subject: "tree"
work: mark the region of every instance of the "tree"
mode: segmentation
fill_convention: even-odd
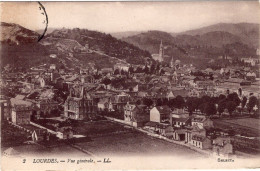
[[[217,97],[211,97],[211,102],[215,104],[218,103],[219,98]]]
[[[157,99],[156,106],[162,106],[163,104],[162,100],[161,99]]]
[[[120,72],[121,75],[125,75],[126,72],[122,69]]]
[[[107,85],[111,84],[111,80],[109,78],[106,78],[102,81],[106,86],[107,89]]]
[[[257,105],[257,98],[255,96],[251,96],[249,99],[247,106],[247,108],[249,112],[250,114],[251,112],[252,111],[254,106]]]
[[[205,113],[205,109],[206,103],[203,103],[198,106],[200,107],[198,107],[201,113]]]
[[[233,101],[236,105],[237,106],[240,104],[240,100],[237,93],[233,92],[235,93],[228,94],[227,99],[229,101]]]
[[[193,104],[192,105],[193,101],[193,98],[191,97],[189,97],[186,102],[185,105],[187,108],[190,116],[191,116],[194,110],[195,110]]]
[[[226,96],[222,94],[220,94],[218,98],[218,102],[220,102],[222,100],[226,99]]]
[[[223,113],[226,107],[226,100],[224,99],[220,101],[219,100],[217,111],[218,109],[219,116]]]
[[[168,102],[168,106],[171,108],[175,107],[175,99],[170,99]]]
[[[244,109],[245,106],[247,101],[247,98],[244,96],[241,102],[242,109]]]
[[[206,103],[211,102],[211,98],[209,96],[205,95],[201,97],[201,103]]]
[[[119,75],[120,73],[119,69],[117,69],[114,71],[114,75]]]
[[[151,99],[145,98],[143,100],[143,104],[147,106],[149,106],[153,105],[153,101]]]
[[[199,104],[200,106],[199,99],[200,98],[194,97],[189,97],[186,102],[185,105],[187,107],[190,117],[192,115],[195,110],[199,109]]]
[[[151,74],[155,73],[155,65],[153,63],[150,68],[150,72]]]
[[[165,105],[167,105],[169,101],[168,100],[167,98],[163,98],[162,100],[162,104]]]
[[[178,95],[175,99],[175,103],[174,107],[178,108],[179,109],[183,108],[185,104],[185,102],[182,96]]]
[[[232,114],[235,110],[237,106],[235,102],[231,101],[229,101],[226,103],[226,107],[230,115],[231,117],[232,115]]]
[[[215,115],[217,111],[216,108],[215,104],[210,102],[205,104],[204,113],[209,116],[211,115]]]
[[[134,71],[137,73],[142,73],[142,68],[140,67],[136,67],[138,68]]]
[[[141,104],[141,100],[137,100],[136,103],[136,105],[140,105]]]

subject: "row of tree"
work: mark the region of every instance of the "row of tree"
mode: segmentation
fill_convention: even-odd
[[[241,101],[237,93],[231,93],[226,96],[222,94],[217,97],[211,97],[206,95],[201,97],[202,98],[194,97],[189,97],[185,99],[181,96],[177,96],[177,97],[172,99],[162,98],[157,99],[156,102],[148,98],[144,98],[141,100],[137,100],[136,104],[138,105],[142,103],[143,104],[148,106],[152,106],[154,104],[157,106],[161,106],[166,105],[170,107],[171,108],[177,108],[179,109],[186,108],[191,116],[194,112],[199,111],[204,114],[207,115],[214,115],[218,113],[220,116],[226,109],[230,115],[231,116],[236,109],[238,109],[242,111],[246,108],[249,113],[252,113],[256,105],[258,110],[259,109],[260,101],[254,96],[250,96],[249,100],[245,97],[243,97]]]

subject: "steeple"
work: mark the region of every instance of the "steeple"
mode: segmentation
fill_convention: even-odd
[[[160,62],[163,61],[164,55],[164,49],[163,44],[161,39],[161,42],[159,52],[159,59],[158,59]]]

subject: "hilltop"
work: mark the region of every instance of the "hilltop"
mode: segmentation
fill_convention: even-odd
[[[25,28],[21,26],[16,24],[10,23],[1,22],[0,27],[1,28],[0,31],[1,31],[0,42],[12,44],[27,43],[32,43],[37,41],[39,36],[39,34],[38,33]]]
[[[97,68],[109,67],[113,67],[114,64],[118,62],[134,64],[144,64],[147,58],[151,58],[150,53],[139,48],[133,45],[113,37],[111,35],[95,31],[84,29],[56,29],[47,35],[38,43],[38,33],[25,28],[17,24],[1,23],[1,65],[11,64],[15,67],[21,67],[26,68],[45,63],[54,63],[59,66],[64,65],[69,68],[76,68],[83,67],[94,64]],[[56,54],[58,58],[50,58],[50,54]]]

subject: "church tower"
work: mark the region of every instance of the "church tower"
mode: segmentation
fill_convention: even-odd
[[[164,55],[164,48],[162,43],[162,39],[161,42],[159,52],[159,58],[158,59],[160,62],[163,61]]]

